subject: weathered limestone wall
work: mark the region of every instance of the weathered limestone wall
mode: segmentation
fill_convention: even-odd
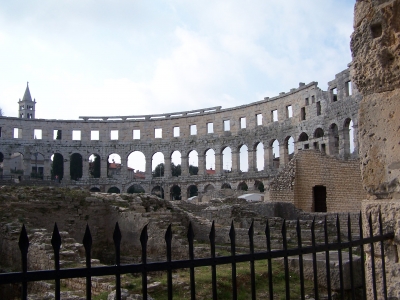
[[[359,132],[361,167],[363,185],[368,193],[368,201],[362,202],[363,219],[368,219],[370,212],[376,225],[378,209],[381,209],[385,230],[393,229],[395,233],[395,239],[385,244],[389,251],[385,258],[388,283],[388,296],[392,299],[400,299],[400,287],[398,253],[400,230],[399,217],[398,213],[400,200],[400,186],[399,182],[400,168],[399,134],[400,124],[400,0],[378,1],[370,0],[356,1],[355,9],[354,28],[351,44],[353,59],[353,78],[359,90],[364,96],[360,104],[359,127]],[[369,271],[367,282],[370,286],[368,297],[372,299],[371,282],[371,275]],[[377,252],[372,254],[367,250],[367,258],[375,257],[379,257]],[[378,284],[378,295],[383,295],[382,286]],[[370,258],[367,262],[370,271]],[[383,279],[378,276],[378,283]]]
[[[299,209],[309,212],[315,211],[314,202],[313,187],[318,186],[326,186],[326,200],[328,212],[359,212],[361,208],[361,201],[366,197],[366,193],[363,189],[358,159],[345,161],[329,156],[325,155],[318,151],[312,150],[303,150],[296,154],[293,159],[279,175],[271,182],[270,189],[270,201],[277,202],[288,202],[292,203]]]

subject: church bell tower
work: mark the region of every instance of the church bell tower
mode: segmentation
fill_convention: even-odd
[[[20,118],[29,119],[35,119],[35,109],[36,99],[32,100],[32,99],[29,88],[29,82],[27,82],[27,86],[22,101],[20,98],[18,103],[19,105],[18,117]]]

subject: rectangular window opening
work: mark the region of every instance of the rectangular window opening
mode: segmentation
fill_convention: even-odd
[[[133,132],[133,139],[140,139],[140,129],[134,129]]]
[[[42,129],[34,129],[34,139],[38,139],[41,140],[42,138]]]
[[[305,98],[305,105],[308,106],[309,104],[309,98]]]
[[[331,88],[331,96],[332,102],[336,102],[338,99],[337,92],[337,88],[333,88],[332,90]]]
[[[307,108],[303,107],[301,109],[301,120],[303,120],[301,121],[306,120],[306,109]]]
[[[262,125],[262,121],[263,117],[262,114],[257,114],[256,116],[257,122],[257,126],[258,126]]]
[[[274,122],[278,121],[278,111],[276,110],[272,110],[271,112],[272,122]]]
[[[2,137],[2,128],[0,126],[0,137]]]
[[[240,118],[240,127],[241,129],[245,129],[246,127],[246,119],[247,118],[244,117]]]
[[[317,116],[321,115],[321,104],[319,100],[316,104],[317,112]]]
[[[99,140],[99,130],[92,130],[91,133],[91,140]]]
[[[304,147],[304,149],[309,149],[309,144],[305,144]]]
[[[72,133],[72,140],[81,140],[81,131],[79,130],[73,130]]]
[[[162,138],[162,128],[155,128],[155,138]]]
[[[293,114],[292,107],[293,106],[289,105],[286,107],[287,117],[288,118],[292,118]]]
[[[14,137],[16,139],[22,138],[22,129],[18,128],[14,128],[13,138]]]
[[[190,135],[197,135],[197,125],[190,125]]]
[[[230,131],[230,120],[224,120],[223,123],[224,127],[224,131]]]
[[[62,138],[62,130],[58,130],[57,129],[53,130],[53,139],[56,140],[61,140]]]
[[[180,127],[174,127],[173,130],[173,136],[175,137],[179,137],[180,135]]]
[[[312,99],[312,103],[315,103],[315,96],[314,95],[310,98]]]
[[[346,96],[351,96],[352,94],[352,86],[351,81],[347,81],[345,84],[345,88]]]
[[[207,133],[214,133],[213,127],[213,123],[207,123]]]
[[[118,140],[119,136],[118,138],[118,130],[111,130],[110,133],[110,139],[113,140]]]

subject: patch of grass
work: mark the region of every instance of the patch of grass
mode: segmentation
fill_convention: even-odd
[[[94,300],[107,300],[108,298],[108,294],[109,294],[108,292],[104,292],[98,295],[94,296],[92,296],[92,298]]]

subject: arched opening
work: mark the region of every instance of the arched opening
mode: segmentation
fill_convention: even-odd
[[[36,152],[32,154],[31,155],[31,170],[30,177],[32,178],[43,179],[44,167],[44,156],[40,153]]]
[[[164,154],[161,152],[156,152],[152,157],[152,169],[153,177],[163,177],[164,175],[164,165],[165,163],[164,158]]]
[[[327,212],[326,192],[326,187],[324,186],[314,186],[313,189],[313,209],[314,207],[313,211],[316,212]]]
[[[332,155],[340,154],[339,153],[339,138],[338,127],[336,124],[332,124],[330,127],[329,131],[329,137],[330,151]]]
[[[215,189],[215,187],[211,184],[209,184],[205,186],[204,190],[205,194],[207,192],[214,191]]]
[[[113,153],[109,155],[107,161],[108,162],[107,167],[107,175],[109,178],[113,178],[115,176],[119,175],[121,172],[122,165],[121,161],[121,157],[120,155],[116,153]]]
[[[293,158],[294,154],[294,138],[290,136],[287,136],[285,139],[285,146],[284,148],[285,154],[287,157],[287,162],[291,160]]]
[[[350,152],[351,154],[354,153],[355,149],[354,138],[354,126],[353,121],[350,121],[349,126],[349,136],[350,148]]]
[[[171,175],[176,177],[181,176],[181,171],[182,173],[181,166],[181,153],[178,151],[174,151],[171,155]]]
[[[247,191],[248,189],[248,185],[244,182],[240,182],[237,188],[237,189],[243,191]]]
[[[92,192],[100,192],[101,191],[100,188],[96,187],[92,187],[92,189],[91,187],[89,191]]]
[[[52,162],[51,169],[51,176],[53,180],[59,181],[63,179],[64,171],[64,160],[63,156],[59,153],[54,153],[51,157]]]
[[[89,171],[90,177],[95,178],[100,178],[101,174],[101,160],[99,155],[97,154],[91,154],[89,158]]]
[[[143,187],[141,185],[137,184],[135,184],[131,185],[127,190],[127,193],[131,194],[138,193],[145,193],[145,191]]]
[[[198,196],[198,189],[196,185],[190,185],[187,190],[187,191],[188,198],[195,197],[193,196]]]
[[[271,146],[272,146],[272,164],[273,168],[279,168],[280,164],[280,153],[279,144],[278,140],[274,140]]]
[[[156,186],[151,190],[151,194],[158,196],[160,198],[164,199],[164,189],[160,186]]]
[[[142,152],[138,151],[134,151],[128,155],[127,162],[128,167],[127,169],[128,177],[130,180],[139,179],[145,179],[145,173],[146,161],[145,156]]]
[[[70,176],[71,180],[79,180],[81,177],[82,179],[82,155],[78,153],[73,153],[70,158]]]
[[[261,171],[264,170],[264,146],[262,142],[259,142],[256,146],[256,165],[257,171]]]
[[[314,133],[314,138],[322,138],[324,136],[324,132],[322,128],[317,128]]]
[[[232,152],[230,147],[225,147],[222,151],[222,165],[224,173],[230,173],[232,169]]]
[[[108,193],[113,193],[120,194],[120,190],[119,188],[114,186],[114,187],[109,188],[107,192]]]
[[[206,162],[206,166],[207,174],[209,174],[211,175],[215,173],[215,151],[213,149],[209,149],[205,152]],[[209,172],[210,170],[211,172]],[[212,172],[213,170],[214,172]]]
[[[189,152],[188,156],[189,170],[189,174],[192,175],[197,175],[198,173],[199,168],[198,167],[198,155],[197,151],[193,150]]]
[[[17,175],[20,179],[23,174],[24,176],[24,168],[23,161],[24,157],[21,153],[17,152],[14,152],[10,157],[9,165],[10,167],[10,173],[13,175]]]
[[[301,142],[309,141],[308,140],[308,135],[304,132],[302,132],[299,137],[298,141]]]
[[[240,171],[244,172],[248,172],[248,149],[247,145],[242,145],[239,149],[239,159]]]
[[[181,200],[181,188],[177,185],[173,185],[170,190],[170,199],[173,200]]]
[[[231,185],[228,183],[224,183],[223,185],[222,183],[221,189],[231,189]]]
[[[354,134],[353,123],[351,119],[349,118],[345,120],[344,124],[343,137],[344,141],[343,142],[344,146],[344,150],[345,158],[348,158],[354,151]]]
[[[264,184],[260,181],[256,180],[254,184],[255,191],[256,190],[257,190],[261,192],[264,192],[265,191]]]

